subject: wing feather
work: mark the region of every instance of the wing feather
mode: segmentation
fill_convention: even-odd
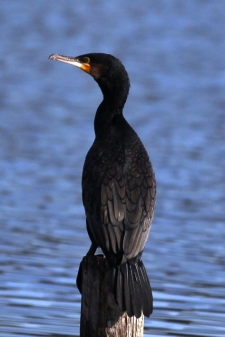
[[[99,151],[97,147],[92,152],[91,157],[87,155],[85,163],[82,182],[83,188],[83,201],[87,217],[87,224],[89,231],[95,242],[108,254],[123,254],[129,259],[136,256],[143,251],[149,233],[155,205],[155,197],[156,191],[154,173],[148,160],[147,153],[140,161],[138,152],[130,148],[131,157],[127,158],[127,163],[119,164],[117,156],[111,157],[103,156],[104,150]]]

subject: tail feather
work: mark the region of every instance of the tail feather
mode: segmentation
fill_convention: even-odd
[[[113,273],[114,277],[113,281],[114,285],[114,293],[115,299],[122,311],[126,311],[129,317],[135,316],[138,318],[140,317],[142,312],[145,316],[149,317],[153,310],[153,300],[151,288],[149,281],[143,262],[140,260],[135,263],[128,261],[120,266],[116,267],[116,272]]]
[[[132,302],[130,294],[130,289],[129,282],[130,278],[129,267],[127,263],[126,265],[125,263],[124,268],[122,268],[123,278],[123,294],[125,307],[128,314],[128,315],[132,314]]]
[[[153,299],[152,292],[149,280],[144,266],[142,261],[138,261],[138,268],[141,281],[140,284],[142,289],[143,299],[143,311],[145,315],[145,316],[149,317],[151,314],[153,310]],[[148,289],[151,291],[146,291],[146,289]]]
[[[120,273],[120,267],[116,268],[116,272],[115,274],[114,272],[115,279],[110,280],[110,281],[114,280],[112,281],[116,280],[116,284],[114,290],[114,294],[116,294],[117,302],[119,307],[123,310],[123,302],[124,304],[123,296],[122,275],[121,271]],[[115,268],[113,268],[114,269],[115,271]]]
[[[141,307],[142,309],[141,297],[142,299],[142,294],[140,291],[140,287],[136,285],[138,285],[137,281],[137,277],[136,273],[137,273],[135,266],[136,265],[132,266],[133,265],[129,266],[131,270],[130,275],[129,285],[130,287],[130,295],[132,299],[132,302],[133,314],[134,312],[136,317],[140,317],[142,312]],[[133,272],[132,270],[133,268]]]

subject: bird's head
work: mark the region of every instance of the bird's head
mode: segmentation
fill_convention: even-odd
[[[99,53],[90,53],[75,57],[59,55],[60,54],[53,54],[49,56],[49,60],[55,60],[70,64],[75,66],[81,69],[92,76],[99,85],[104,95],[111,95],[113,92],[124,91],[128,93],[130,84],[128,75],[123,65],[120,60],[113,56],[109,54]]]

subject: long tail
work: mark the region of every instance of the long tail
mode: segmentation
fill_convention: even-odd
[[[134,316],[138,318],[141,316],[142,312],[146,317],[150,316],[153,310],[153,299],[152,292],[149,280],[143,263],[140,259],[137,263],[132,263],[128,261],[115,268],[112,276],[113,288],[115,299],[122,311],[126,311],[129,317]]]
[[[147,317],[149,317],[153,311],[153,299],[152,292],[149,280],[143,263],[140,259],[135,263],[132,261],[128,261],[116,267],[109,267],[108,283],[114,295],[116,302],[121,310],[122,311],[126,311],[129,317],[136,316],[138,319],[142,313]],[[77,277],[77,285],[81,294],[82,292],[82,263],[81,261]]]

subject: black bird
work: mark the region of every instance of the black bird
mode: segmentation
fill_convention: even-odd
[[[97,247],[101,248],[107,260],[112,271],[111,288],[118,306],[130,316],[140,317],[142,312],[145,316],[149,317],[153,309],[153,301],[151,288],[145,268],[141,258],[149,233],[154,213],[156,192],[156,183],[153,169],[147,153],[139,137],[123,116],[123,108],[129,92],[130,83],[128,75],[121,61],[110,54],[96,53],[91,53],[75,57],[68,57],[56,54],[50,55],[49,59],[65,62],[80,68],[92,76],[99,86],[103,95],[103,99],[96,112],[94,123],[95,135],[95,140],[87,154],[83,168],[82,183],[82,195],[86,216],[87,230],[92,243],[88,254],[94,255]],[[77,288],[82,289],[79,283]]]

